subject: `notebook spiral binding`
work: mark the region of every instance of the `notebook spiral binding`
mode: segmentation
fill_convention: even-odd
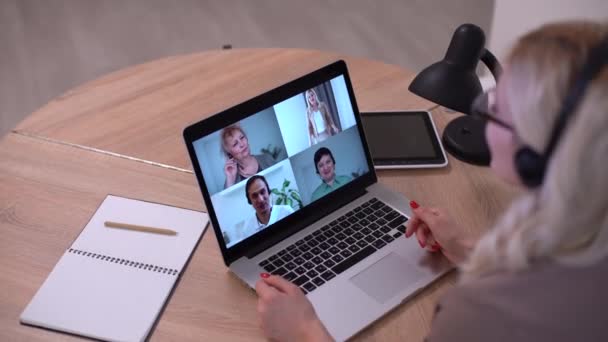
[[[178,270],[166,268],[150,264],[146,264],[130,260],[112,257],[105,255],[69,248],[67,253],[70,253],[92,258],[129,267],[165,274],[175,276],[178,274]]]

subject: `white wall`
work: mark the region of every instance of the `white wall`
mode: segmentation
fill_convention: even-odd
[[[345,130],[355,125],[356,123],[354,116],[353,110],[345,83],[344,76],[340,76],[335,78],[330,81],[338,110],[338,115],[340,119],[341,129]]]
[[[281,130],[286,150],[288,156],[292,156],[300,152],[309,147],[309,137],[307,119],[306,103],[302,94],[298,94],[290,98],[275,105],[274,109],[279,126]]]
[[[567,19],[588,19],[608,21],[608,0],[495,0],[494,14],[490,37],[487,37],[490,50],[502,61],[517,38],[529,31],[549,22]]]

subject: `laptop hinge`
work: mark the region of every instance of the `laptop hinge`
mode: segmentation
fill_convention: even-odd
[[[349,196],[346,198],[333,200],[332,203],[325,206],[321,206],[321,208],[317,215],[307,217],[292,225],[290,229],[283,230],[266,239],[258,244],[250,248],[248,252],[244,255],[249,258],[253,258],[267,249],[316,222],[344,206],[354,201],[355,199],[367,194],[367,189],[362,189],[354,193],[353,196]]]

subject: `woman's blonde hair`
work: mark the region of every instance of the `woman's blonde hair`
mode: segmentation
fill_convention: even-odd
[[[311,109],[311,106],[308,98],[308,94],[311,93],[313,94],[317,103],[317,105],[320,105],[320,101],[318,95],[314,89],[315,88],[311,88],[305,91],[305,98],[308,111],[312,110]]]
[[[556,148],[548,163],[543,184],[515,201],[491,231],[482,237],[466,263],[462,267],[464,281],[497,271],[517,271],[527,269],[533,262],[549,259],[559,263],[575,266],[588,265],[608,256],[608,65],[604,65],[600,72],[589,85],[577,108],[570,116]],[[544,151],[563,101],[586,61],[589,51],[608,36],[608,23],[578,22],[550,23],[518,39],[507,60],[507,68],[504,93],[511,110],[518,139],[538,152]]]
[[[242,133],[245,137],[247,136],[240,125],[237,123],[238,124],[233,124],[228,126],[223,129],[222,130],[220,134],[221,144],[221,153],[225,155],[225,156],[229,156],[229,151],[226,141],[228,137],[232,137],[236,132],[238,132]]]

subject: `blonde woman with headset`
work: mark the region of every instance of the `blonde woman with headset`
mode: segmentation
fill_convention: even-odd
[[[332,118],[328,107],[325,103],[320,101],[316,92],[314,89],[308,89],[305,93],[307,108],[307,115],[309,135],[309,145],[311,146],[326,139],[331,136],[337,134],[339,131]]]
[[[507,59],[507,65],[495,91],[484,95],[485,99],[475,102],[474,112],[488,120],[486,132],[492,156],[491,169],[507,182],[528,189],[521,197],[515,200],[496,225],[478,240],[466,235],[444,210],[411,203],[414,215],[407,225],[406,238],[415,237],[422,247],[432,252],[440,252],[460,268],[460,283],[446,293],[437,306],[428,341],[608,341],[608,321],[605,309],[608,303],[608,23],[564,22],[544,26],[518,39]],[[264,333],[271,339],[295,341],[302,340],[332,340],[307,299],[294,285],[277,276],[263,274],[256,287],[259,297],[258,308]],[[497,100],[488,108],[478,106],[493,97]]]

